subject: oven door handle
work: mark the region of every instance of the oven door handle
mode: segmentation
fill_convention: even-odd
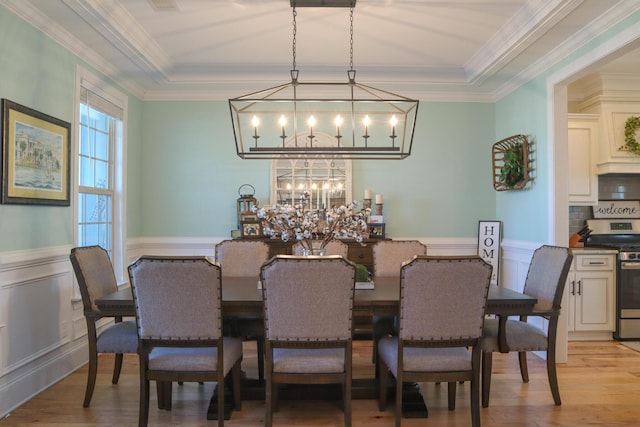
[[[621,262],[620,264],[620,268],[623,270],[634,270],[639,269],[640,271],[640,262]]]

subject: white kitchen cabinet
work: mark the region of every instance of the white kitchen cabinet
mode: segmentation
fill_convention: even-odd
[[[616,258],[615,254],[599,254],[586,251],[574,251],[574,258],[565,289],[569,337],[570,340],[611,339],[615,324],[615,268]]]
[[[569,180],[569,202],[573,205],[593,205],[597,203],[598,199],[597,156],[598,130],[599,116],[595,114],[569,114],[568,119]]]

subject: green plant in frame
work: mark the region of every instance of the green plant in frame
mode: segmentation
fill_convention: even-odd
[[[516,134],[501,140],[492,145],[493,186],[496,191],[515,190],[520,190],[526,188],[527,183],[531,181],[531,155],[530,146],[527,137],[521,134]]]
[[[640,155],[640,144],[637,140],[637,135],[640,128],[640,117],[634,116],[630,116],[627,120],[625,124],[625,144],[618,149],[621,151],[626,151],[636,155]]]
[[[500,174],[499,181],[507,186],[507,187],[512,188],[524,180],[524,159],[522,147],[522,144],[518,143],[507,149],[504,154],[503,165],[500,170]]]

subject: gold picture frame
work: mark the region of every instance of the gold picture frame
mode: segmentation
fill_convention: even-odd
[[[2,182],[2,204],[24,204],[70,206],[70,141],[71,127],[69,123],[6,99],[2,99]]]

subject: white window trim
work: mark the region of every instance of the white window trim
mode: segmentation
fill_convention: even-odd
[[[80,65],[77,65],[75,86],[76,90],[72,133],[73,143],[72,155],[74,160],[72,164],[73,178],[73,195],[72,202],[74,231],[73,235],[74,245],[78,242],[78,173],[79,141],[80,89],[82,85],[120,108],[123,112],[122,127],[122,142],[114,147],[114,165],[113,234],[112,261],[116,278],[119,284],[127,282],[125,265],[126,255],[126,214],[126,164],[128,117],[128,97]]]

